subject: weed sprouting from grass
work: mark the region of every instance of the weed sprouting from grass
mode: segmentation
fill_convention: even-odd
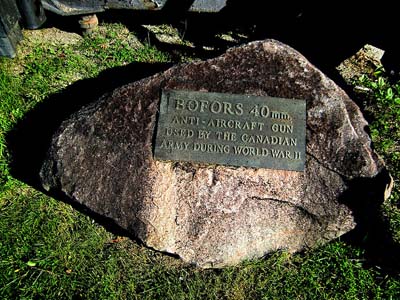
[[[375,77],[371,78],[365,75],[360,78],[359,83],[371,90],[371,94],[369,98],[367,109],[375,116],[374,121],[370,124],[371,133],[378,150],[381,151],[390,162],[395,162],[400,160],[400,122],[398,122],[400,119],[400,82],[391,84],[388,79],[383,76]]]

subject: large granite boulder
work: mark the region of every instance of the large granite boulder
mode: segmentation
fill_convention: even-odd
[[[353,182],[369,182],[361,188],[368,197],[374,197],[381,187],[374,184],[376,176],[384,170],[384,165],[371,148],[369,135],[364,130],[367,125],[359,109],[347,94],[296,51],[275,40],[264,40],[233,48],[218,58],[178,65],[164,72],[118,88],[65,120],[55,135],[40,174],[43,187],[50,192],[62,193],[69,198],[112,220],[152,248],[178,255],[185,261],[203,267],[221,267],[258,257],[279,249],[297,251],[332,240],[357,226],[351,204],[355,193]],[[200,91],[303,99],[307,100],[306,163],[304,172],[201,164],[188,162],[169,162],[154,160],[152,149],[161,89]]]

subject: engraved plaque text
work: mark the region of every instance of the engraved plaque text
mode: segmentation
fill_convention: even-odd
[[[305,100],[278,98],[263,96],[257,96],[233,94],[170,90],[164,90],[161,97],[160,112],[157,127],[154,155],[156,159],[164,160],[187,161],[214,164],[288,170],[303,171],[305,162],[306,104]]]

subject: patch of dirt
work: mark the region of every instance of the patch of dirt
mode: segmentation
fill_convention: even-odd
[[[24,30],[23,32],[24,38],[24,42],[28,44],[34,45],[41,44],[45,44],[49,46],[67,45],[71,45],[79,43],[83,38],[83,37],[76,33],[66,32],[56,28],[46,28],[38,30]]]
[[[188,41],[184,39],[184,33],[180,33],[177,29],[169,25],[164,24],[162,25],[143,25],[146,29],[153,33],[159,41],[164,43],[176,45],[184,45],[190,47],[194,47],[194,45]]]
[[[143,47],[143,45],[135,35],[134,33],[129,31],[125,26],[121,25],[106,26],[101,24],[95,29],[94,33],[93,31],[93,36],[99,35],[100,36],[107,37],[107,35],[110,42],[111,43],[113,43],[113,40],[116,39],[122,40],[127,43],[130,47],[135,48],[139,48]],[[115,35],[114,37],[110,37],[110,31]]]

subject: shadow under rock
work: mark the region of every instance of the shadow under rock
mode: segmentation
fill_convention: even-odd
[[[340,201],[352,210],[356,225],[354,229],[340,238],[347,243],[365,249],[366,265],[370,267],[374,267],[378,266],[388,273],[395,274],[400,272],[400,262],[399,257],[400,249],[400,245],[394,242],[389,230],[389,225],[382,212],[382,205],[384,201],[384,191],[390,181],[389,172],[385,169],[373,178],[360,178],[352,180],[348,183],[349,189],[342,197]]]
[[[66,118],[84,106],[98,99],[103,95],[112,91],[118,87],[141,79],[154,74],[165,70],[171,66],[171,64],[133,63],[127,66],[119,67],[106,70],[100,73],[98,77],[90,79],[85,79],[74,83],[58,93],[52,95],[28,113],[22,121],[17,124],[13,131],[7,136],[7,140],[11,155],[11,174],[16,178],[36,188],[42,190],[39,176],[39,170],[51,143],[52,136]]]

